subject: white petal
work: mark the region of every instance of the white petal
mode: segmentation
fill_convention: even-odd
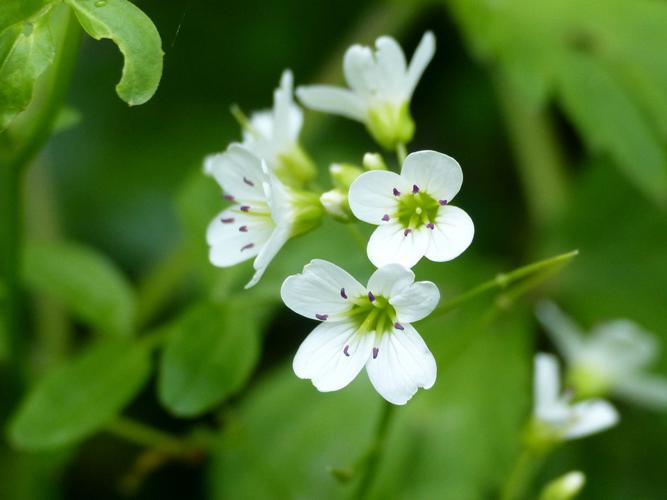
[[[261,160],[247,149],[239,144],[232,144],[225,153],[213,155],[207,158],[205,169],[212,174],[224,191],[238,200],[251,202],[266,200],[262,185],[267,179],[262,169]]]
[[[293,369],[298,378],[311,379],[316,388],[323,392],[339,390],[349,384],[357,375],[371,355],[373,339],[372,335],[355,335],[354,326],[346,322],[321,323],[312,331],[300,346],[293,361]]]
[[[376,43],[377,53],[376,51],[377,68],[380,75],[383,92],[389,96],[400,99],[404,97],[403,93],[405,85],[406,67],[405,57],[399,44],[392,37],[384,36],[377,39]]]
[[[251,216],[233,207],[220,213],[209,225],[207,231],[207,241],[210,246],[209,257],[213,264],[220,267],[226,267],[231,266],[254,257],[259,253],[273,231],[274,226],[270,218],[258,216]],[[247,231],[240,231],[241,227]]]
[[[370,277],[367,285],[367,289],[377,296],[392,297],[399,294],[413,283],[415,276],[412,271],[398,264],[390,264],[376,270]]]
[[[405,87],[406,97],[410,98],[412,95],[426,67],[432,59],[435,52],[435,38],[432,32],[426,32],[422,38],[413,56],[408,69],[406,78]]]
[[[537,317],[551,339],[559,350],[567,360],[571,362],[577,357],[584,347],[584,343],[583,334],[579,327],[552,302],[546,301],[542,301],[537,305],[536,312]]]
[[[436,307],[440,299],[440,294],[436,285],[431,282],[421,281],[416,283],[412,284],[390,299],[390,304],[395,308],[398,322],[415,322],[429,315]]]
[[[253,266],[256,271],[251,280],[245,286],[246,289],[250,288],[259,282],[269,264],[288,240],[290,232],[288,227],[278,226],[273,232],[257,256],[253,264]]]
[[[463,178],[461,167],[455,159],[447,155],[434,151],[426,150],[409,154],[402,167],[401,175],[412,185],[417,185],[423,191],[431,195],[437,200],[445,200],[450,203],[462,186]]]
[[[295,312],[309,318],[318,319],[316,315],[327,315],[331,316],[346,310],[350,307],[349,299],[365,295],[367,291],[352,276],[336,265],[327,261],[315,259],[304,267],[303,273],[287,277],[281,288],[281,296],[285,304]]]
[[[565,439],[573,439],[596,433],[606,429],[616,424],[619,419],[619,415],[613,406],[605,400],[588,400],[572,406],[572,414],[573,422],[567,429],[564,435]]]
[[[421,337],[411,325],[406,324],[403,331],[383,335],[380,342],[377,357],[369,359],[366,365],[367,371],[371,382],[380,395],[393,404],[402,405],[406,403],[420,387],[428,389],[435,383],[437,372],[435,359]]]
[[[539,418],[546,421],[552,420],[554,407],[559,406],[560,376],[557,358],[551,354],[539,353],[534,357],[534,383],[533,387],[534,395],[534,414]]]
[[[302,123],[301,110],[293,104],[293,77],[291,71],[285,70],[282,75],[279,88],[274,91],[274,107],[273,111],[274,131],[273,136],[275,141],[281,145],[286,145],[291,142],[295,142],[298,136]]]
[[[613,393],[619,397],[651,409],[663,409],[667,408],[667,379],[657,376],[639,374],[623,378],[614,383]]]
[[[383,223],[382,218],[386,215],[393,216],[397,209],[398,198],[394,193],[394,189],[401,193],[412,188],[399,175],[393,172],[378,170],[374,170],[362,174],[356,178],[350,187],[348,197],[350,208],[357,218],[368,223],[378,225]]]
[[[623,374],[636,371],[649,365],[656,357],[658,353],[658,347],[655,339],[652,334],[644,330],[636,324],[627,320],[615,320],[598,325],[592,330],[588,345],[588,349],[599,359],[606,360],[608,364],[613,366],[614,372]]]
[[[448,261],[454,259],[466,250],[473,240],[474,234],[474,225],[467,213],[460,208],[448,205],[440,208],[439,210],[434,229],[429,232],[430,237],[428,246],[425,255],[429,260],[440,262]]]
[[[358,45],[352,45],[346,52],[344,56],[343,69],[345,78],[350,88],[362,98],[367,99],[373,94],[378,87],[378,74],[372,52],[370,48]]]
[[[401,264],[405,267],[410,268],[414,266],[425,254],[429,243],[429,236],[426,232],[431,230],[424,228],[415,230],[410,232],[406,235],[403,227],[395,223],[387,223],[379,226],[372,234],[368,242],[367,251],[369,260],[377,267],[381,267],[393,263]]]
[[[269,172],[268,174],[268,183],[264,183],[266,195],[271,212],[271,216],[277,225],[291,227],[294,221],[294,212],[292,198],[289,191],[280,181],[276,176]]]
[[[358,96],[349,90],[337,87],[326,85],[301,86],[297,90],[297,95],[301,101],[306,107],[319,111],[343,116],[357,121],[364,122],[366,114],[363,100]]]

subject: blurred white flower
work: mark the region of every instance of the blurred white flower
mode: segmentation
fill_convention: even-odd
[[[253,265],[256,272],[246,288],[255,286],[271,261],[290,237],[303,233],[318,224],[322,211],[317,196],[293,191],[283,185],[267,168],[265,162],[240,145],[232,144],[226,152],[206,157],[204,172],[215,178],[223,190],[225,199],[232,202],[232,206],[221,212],[209,225],[206,236],[210,249],[209,257],[213,264],[220,267],[228,267],[255,257]]]
[[[461,168],[454,158],[434,151],[421,151],[409,154],[403,165],[401,175],[388,171],[376,170],[363,173],[352,183],[349,193],[349,206],[358,219],[379,226],[371,236],[367,248],[369,260],[377,267],[392,263],[398,263],[408,267],[414,266],[422,257],[439,262],[451,260],[461,254],[471,243],[474,233],[474,224],[466,212],[449,204],[461,187],[463,180]]]
[[[293,77],[291,71],[285,70],[282,75],[279,88],[274,91],[274,109],[252,113],[248,124],[244,125],[243,136],[243,145],[259,157],[265,160],[273,172],[285,182],[295,179],[297,184],[311,180],[317,174],[313,163],[300,146],[298,140],[303,121],[303,111],[293,102]]]
[[[572,394],[560,394],[560,377],[557,359],[553,355],[538,353],[535,358],[534,402],[533,413],[536,420],[547,428],[546,435],[553,433],[554,439],[573,439],[596,433],[606,429],[616,424],[618,420],[618,414],[612,405],[606,401],[599,399],[587,400],[571,404]]]
[[[375,51],[368,47],[356,45],[349,48],[344,57],[343,67],[345,78],[351,90],[328,85],[318,85],[299,87],[296,92],[303,105],[316,110],[340,115],[364,123],[377,142],[387,149],[393,149],[399,144],[406,144],[411,140],[415,127],[409,111],[410,100],[420,78],[435,52],[435,36],[430,32],[425,33],[408,67],[402,49],[393,38],[386,36],[376,39]]]
[[[547,332],[569,364],[568,380],[576,390],[578,396],[603,395],[610,392],[614,395],[645,406],[659,408],[667,408],[667,378],[646,373],[646,369],[654,362],[659,352],[659,348],[653,335],[629,320],[615,320],[598,325],[587,335],[552,302],[543,302],[537,306],[537,316]]]
[[[410,323],[422,319],[432,312],[439,300],[439,292],[435,284],[428,282],[414,282],[414,274],[400,265],[389,265],[375,271],[365,287],[338,266],[323,260],[314,260],[304,267],[303,273],[288,277],[282,285],[281,295],[286,305],[298,314],[323,322],[311,332],[298,349],[292,366],[298,378],[311,379],[317,389],[324,392],[338,390],[349,384],[364,366],[375,389],[389,402],[399,405],[405,404],[420,387],[428,389],[435,383],[437,369],[435,360],[421,337]]]

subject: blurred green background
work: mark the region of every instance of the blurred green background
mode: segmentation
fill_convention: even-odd
[[[456,261],[444,264],[421,262],[415,270],[418,278],[435,281],[446,299],[498,273],[545,256],[577,248],[582,253],[566,270],[526,297],[503,308],[483,298],[445,316],[416,324],[439,363],[438,383],[398,410],[371,498],[439,498],[460,500],[494,498],[518,451],[520,429],[530,410],[532,356],[536,348],[553,351],[531,313],[536,297],[550,296],[587,327],[610,318],[628,317],[667,340],[667,149],[667,5],[664,1],[456,0],[437,2],[303,2],[298,0],[222,2],[136,2],[156,24],[162,38],[166,65],[158,93],[147,104],[129,109],[113,92],[122,61],[114,44],[84,39],[66,104],[81,120],[54,136],[30,170],[25,190],[27,235],[30,241],[70,240],[92,247],[112,260],[139,291],[149,328],[174,319],[182,308],[208,301],[226,307],[214,329],[245,330],[252,339],[233,345],[249,356],[242,375],[221,401],[192,418],[177,418],[159,403],[156,369],[123,414],[176,434],[195,428],[216,432],[211,454],[161,462],[141,447],[102,431],[81,442],[45,453],[3,450],[0,460],[0,499],[226,498],[346,498],[355,485],[338,481],[328,468],[350,468],[371,441],[381,401],[363,374],[348,390],[323,395],[291,373],[291,356],[313,325],[279,304],[279,282],[313,258],[328,258],[364,280],[372,269],[345,227],[332,222],[286,246],[256,290],[240,291],[252,271],[249,263],[230,270],[218,270],[208,263],[203,229],[221,206],[217,186],[201,174],[202,158],[241,137],[229,109],[236,102],[247,111],[268,107],[283,68],[292,68],[297,83],[341,83],[341,54],[352,42],[371,43],[379,34],[391,34],[410,55],[425,30],[435,31],[438,49],[411,102],[418,131],[409,150],[434,149],[455,157],[464,169],[464,185],[457,201],[475,220],[476,234],[472,247]],[[582,499],[663,499],[667,490],[667,415],[618,404],[622,422],[612,430],[563,447],[542,468],[535,486],[571,469],[582,469],[589,478]],[[34,380],[96,340],[84,320],[72,318],[47,294],[30,295],[30,369]],[[363,153],[378,150],[360,124],[307,111],[302,142],[318,163],[323,185],[330,161],[360,162]],[[166,277],[154,310],[149,280],[156,270]],[[667,375],[667,355],[656,370]],[[492,320],[479,321],[491,309]]]

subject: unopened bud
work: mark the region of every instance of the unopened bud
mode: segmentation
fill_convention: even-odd
[[[369,153],[364,154],[363,161],[363,165],[365,169],[370,170],[388,170],[382,156],[378,153]]]
[[[585,483],[585,475],[579,471],[572,471],[550,482],[544,487],[538,500],[570,500],[576,497],[581,491]]]
[[[337,189],[334,189],[324,193],[320,197],[320,201],[326,212],[333,217],[333,218],[342,222],[347,222],[351,220],[351,214],[346,194]]]
[[[333,183],[336,188],[344,192],[348,191],[351,184],[357,177],[363,173],[363,169],[351,164],[336,164],[338,163],[330,165],[330,175]]]

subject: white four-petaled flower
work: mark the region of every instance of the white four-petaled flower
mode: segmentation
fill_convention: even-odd
[[[321,321],[300,346],[293,362],[294,371],[298,377],[311,380],[317,389],[324,392],[338,390],[348,385],[365,366],[373,386],[388,401],[395,404],[405,404],[420,387],[427,389],[433,386],[436,378],[436,361],[421,337],[410,323],[428,316],[439,302],[439,291],[432,282],[414,282],[413,272],[395,263],[374,271],[366,288],[341,268],[327,261],[314,260],[304,267],[303,273],[288,277],[281,288],[281,296],[288,307],[302,316]]]
[[[213,264],[220,267],[227,267],[255,257],[254,265],[256,272],[246,288],[253,286],[258,282],[270,262],[290,237],[296,235],[309,221],[308,216],[300,215],[299,202],[302,198],[287,188],[270,172],[265,163],[245,148],[237,144],[232,144],[226,152],[209,156],[205,162],[205,172],[215,178],[223,190],[225,199],[234,204],[218,214],[210,224],[207,231],[207,241],[210,247],[209,257]]]
[[[316,110],[341,115],[364,123],[369,131],[380,144],[389,149],[395,148],[397,144],[409,142],[414,133],[414,123],[409,112],[410,100],[422,74],[435,53],[435,38],[431,32],[427,32],[423,37],[409,65],[399,44],[392,37],[382,36],[376,40],[376,50],[360,45],[354,45],[347,50],[343,63],[344,75],[350,90],[328,85],[316,85],[297,88],[297,95],[306,106]]]
[[[569,364],[569,380],[580,394],[604,394],[610,392],[614,395],[645,406],[660,408],[667,408],[667,379],[645,372],[649,365],[655,361],[659,351],[658,346],[653,335],[629,320],[615,320],[597,325],[588,336],[552,302],[542,302],[537,309],[537,316],[548,333]]]
[[[314,165],[299,145],[298,139],[303,123],[303,112],[293,101],[293,76],[290,70],[285,70],[282,75],[280,85],[274,92],[274,103],[272,109],[253,113],[243,131],[243,145],[259,157],[266,161],[270,169],[283,180],[289,180],[294,178],[301,182],[312,179],[316,173]]]
[[[618,420],[618,413],[611,404],[606,401],[599,399],[587,400],[571,404],[572,394],[560,394],[560,377],[557,359],[553,355],[538,353],[535,358],[534,405],[534,416],[540,424],[547,426],[549,432],[553,434],[556,439],[573,439],[596,433],[615,425]]]
[[[471,243],[474,233],[473,222],[466,212],[449,204],[461,188],[463,177],[460,166],[454,159],[444,154],[433,151],[421,151],[409,154],[403,165],[400,175],[393,172],[380,170],[365,172],[352,183],[349,193],[349,205],[355,216],[363,221],[379,226],[372,235],[368,243],[368,257],[377,268],[390,263],[398,263],[411,268],[424,256],[430,260],[439,262],[451,260],[461,254]]]

